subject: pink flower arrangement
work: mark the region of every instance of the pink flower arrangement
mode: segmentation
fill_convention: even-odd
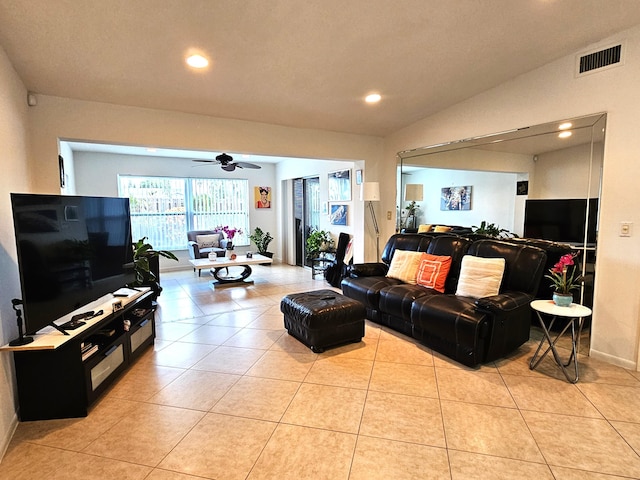
[[[232,228],[228,226],[220,226],[216,227],[217,230],[221,230],[224,232],[226,236],[229,240],[233,240],[234,236],[237,234],[241,234],[243,233],[241,229],[237,228]]]
[[[578,256],[578,252],[574,254],[566,254],[560,257],[559,261],[549,270],[550,274],[544,276],[549,279],[552,281],[551,287],[556,293],[569,294],[571,290],[578,289],[582,278],[580,274],[576,276],[576,266],[573,260]]]

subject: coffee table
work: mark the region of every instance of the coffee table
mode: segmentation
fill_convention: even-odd
[[[252,258],[247,258],[246,255],[237,255],[236,259],[232,260],[225,257],[219,257],[215,260],[209,260],[208,258],[194,259],[189,260],[200,276],[202,269],[209,269],[212,276],[216,279],[216,283],[222,284],[243,282],[251,275],[252,271],[250,265],[263,264],[273,264],[272,258],[257,254],[253,254]],[[241,267],[243,269],[238,273],[237,267]],[[224,275],[221,271],[224,270]]]

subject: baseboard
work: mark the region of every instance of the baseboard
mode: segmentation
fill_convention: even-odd
[[[605,353],[597,351],[598,350],[591,349],[589,355],[591,357],[598,360],[601,360],[608,363],[625,368],[632,371],[636,371],[637,367],[635,362],[624,359]]]
[[[14,415],[6,432],[0,443],[0,465],[2,462],[2,460],[7,451],[8,447],[17,428],[18,424],[18,419],[17,414],[14,413]]]

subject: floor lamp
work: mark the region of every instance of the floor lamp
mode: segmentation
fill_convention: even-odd
[[[405,184],[405,201],[410,201],[414,206],[416,201],[423,201],[423,184]],[[409,226],[407,223],[406,228],[410,228],[414,229],[418,228],[415,209],[413,211],[409,212],[412,218],[411,219],[412,224]],[[409,217],[406,218],[409,220]]]
[[[379,261],[380,257],[379,246],[379,239],[380,235],[377,221],[374,210],[373,203],[374,202],[380,201],[380,190],[378,182],[365,182],[362,184],[361,195],[361,200],[369,202],[369,209],[371,213],[373,223],[376,235],[376,261]]]

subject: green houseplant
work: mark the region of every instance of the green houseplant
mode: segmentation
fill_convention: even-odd
[[[135,278],[132,286],[150,286],[154,292],[159,295],[162,289],[158,281],[159,269],[159,256],[178,261],[178,259],[172,252],[164,250],[154,250],[151,244],[146,241],[148,237],[144,236],[133,244],[133,254]]]
[[[331,249],[334,243],[334,241],[329,231],[313,229],[307,238],[306,243],[307,258],[310,259],[317,258],[320,252],[327,251]]]
[[[249,235],[249,239],[256,245],[257,250],[259,254],[269,257],[272,257],[273,253],[268,251],[268,246],[273,239],[272,235],[268,232],[264,232],[260,227],[256,227],[253,233]]]
[[[487,223],[486,221],[482,221],[479,227],[472,225],[473,233],[478,234],[484,235],[495,238],[503,237],[516,236],[510,232],[506,229],[501,228],[493,223]]]

